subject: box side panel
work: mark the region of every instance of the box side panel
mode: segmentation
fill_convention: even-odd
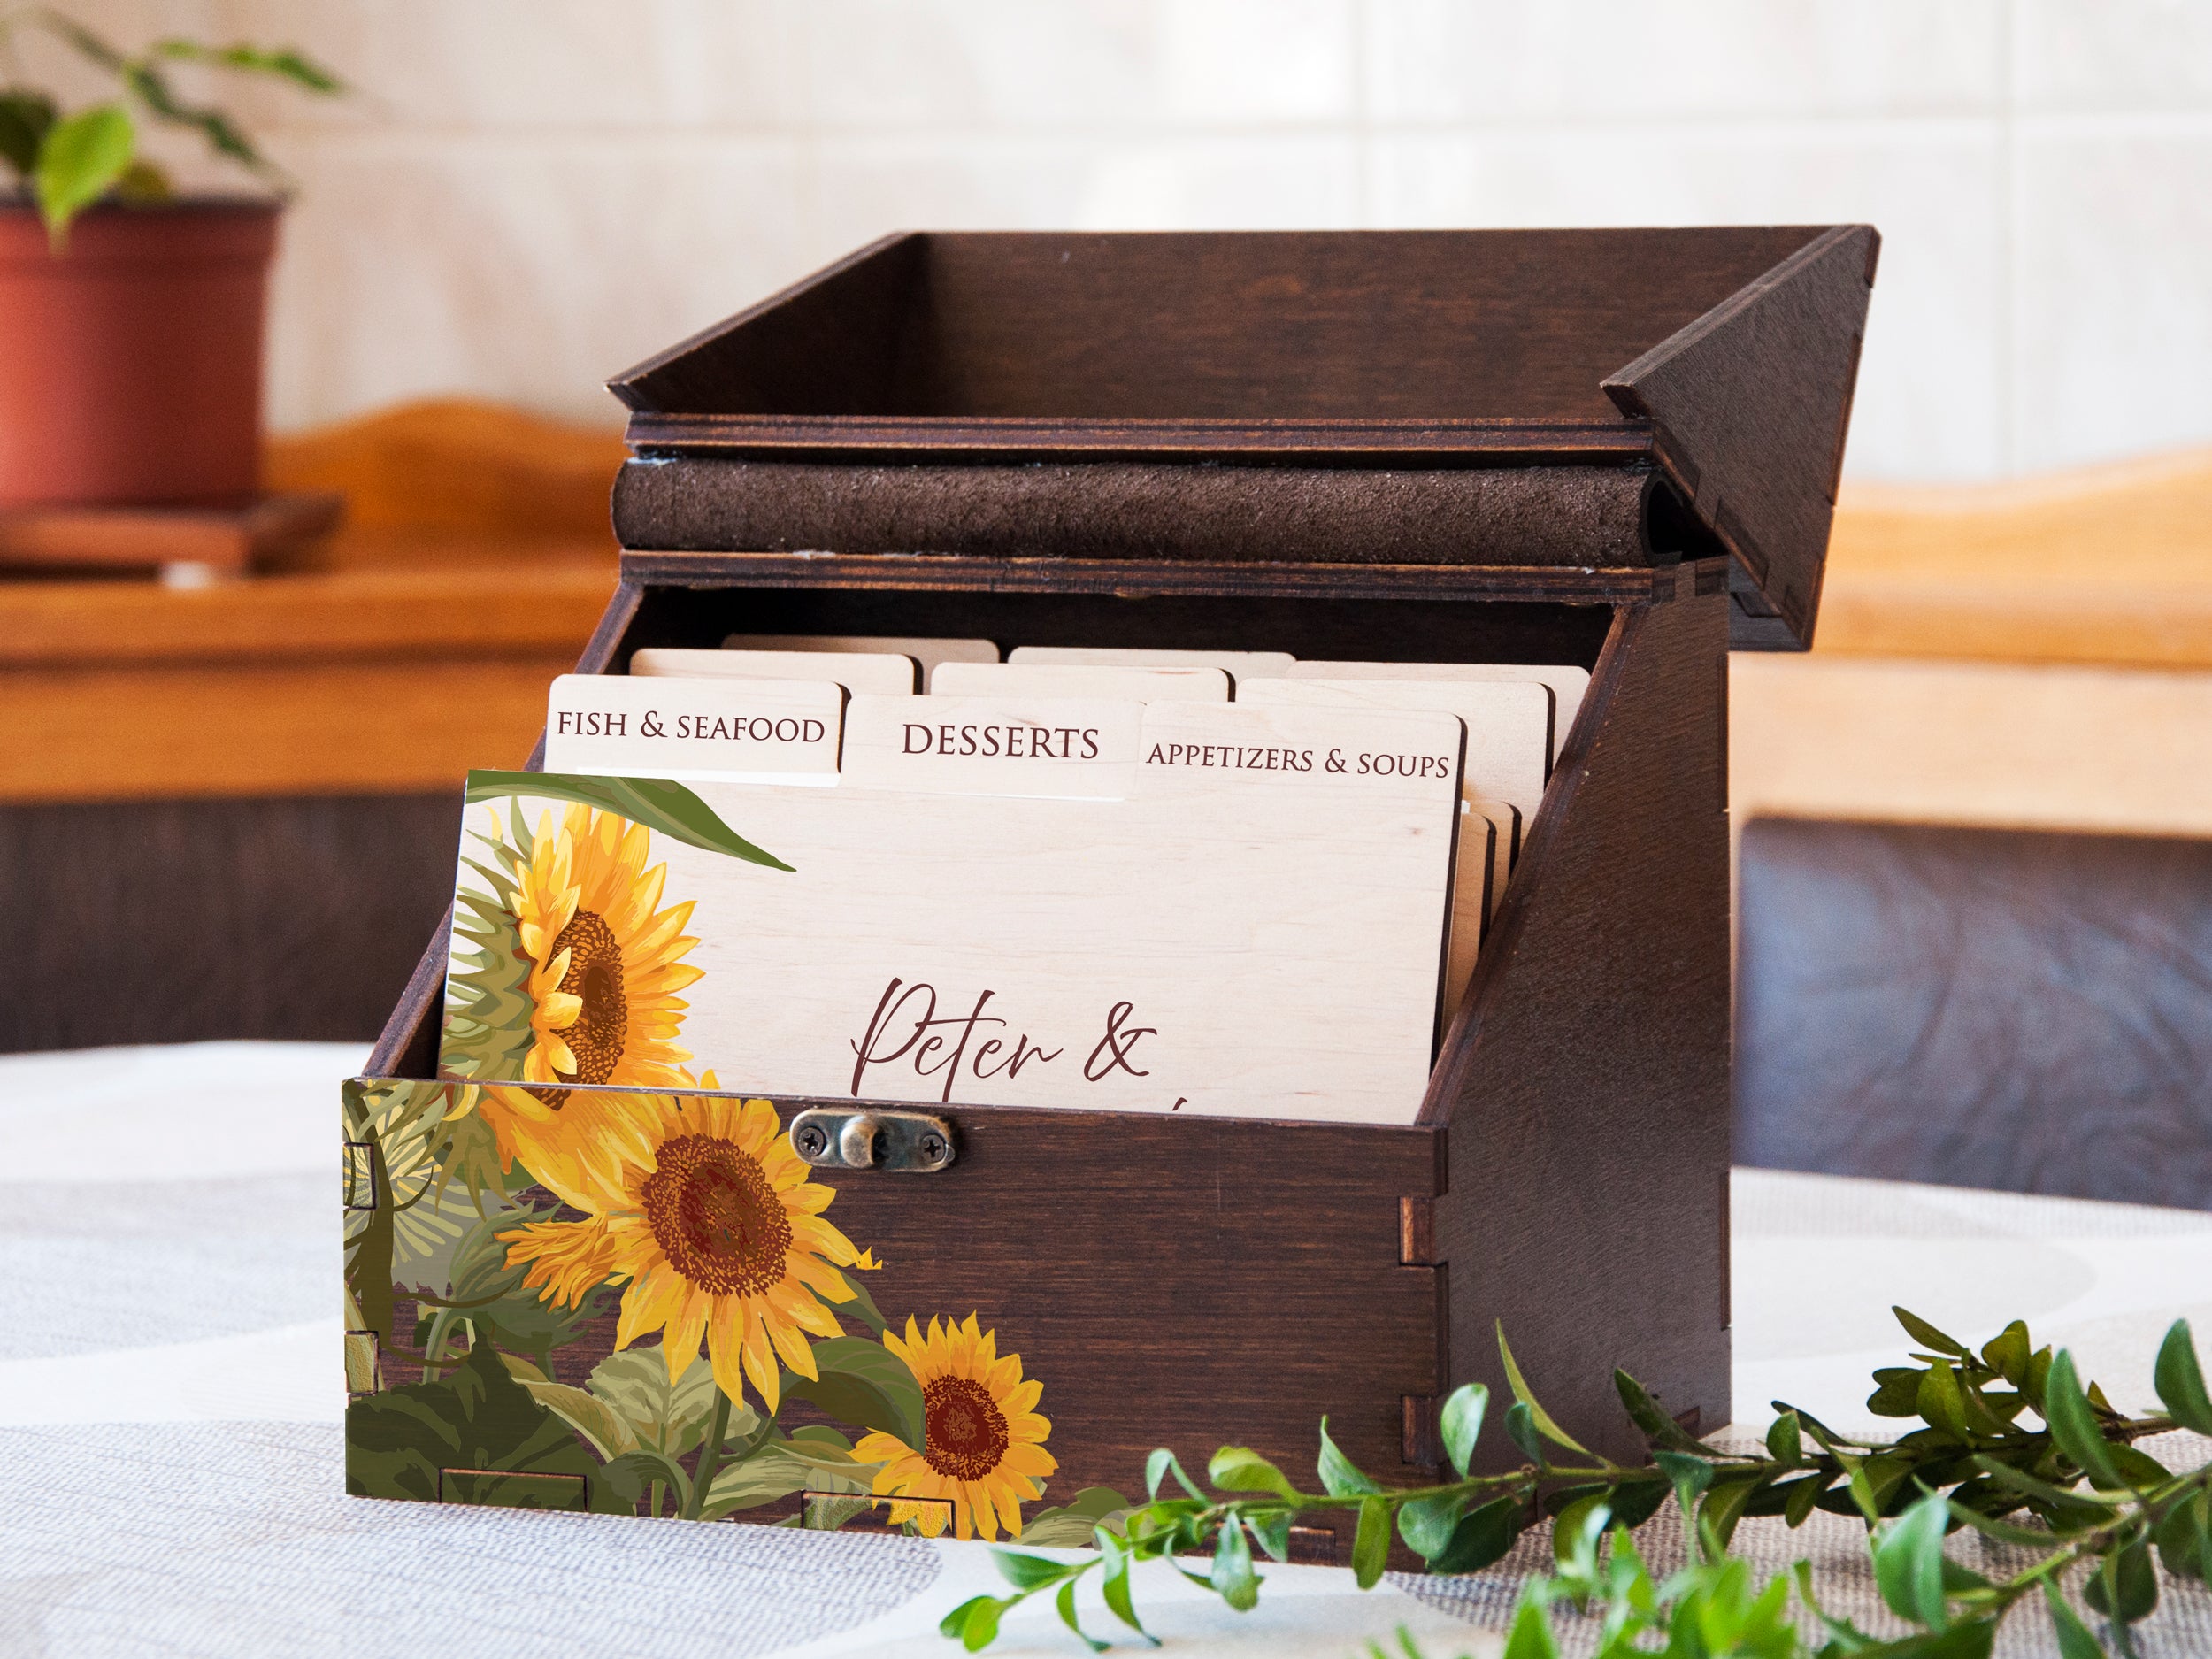
[[[1523,1369],[1554,1415],[1588,1443],[1621,1456],[1641,1453],[1609,1381],[1616,1364],[1634,1373],[1667,1408],[1715,1428],[1729,1420],[1724,1194],[1729,1158],[1727,863],[1723,711],[1728,595],[1717,591],[1669,604],[1629,609],[1593,683],[1516,883],[1432,1084],[1431,1111],[1450,1125],[1448,1188],[1435,1214],[1436,1253],[1449,1272],[1451,1381],[1502,1385],[1493,1328],[1502,1319]]]

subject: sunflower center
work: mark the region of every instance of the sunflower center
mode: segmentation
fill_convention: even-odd
[[[656,1171],[643,1184],[644,1210],[655,1239],[672,1266],[687,1280],[713,1294],[763,1294],[784,1279],[793,1232],[783,1205],[760,1164],[729,1140],[690,1133],[671,1139],[658,1148]]]
[[[583,1008],[572,1025],[561,1033],[577,1060],[576,1071],[558,1073],[565,1080],[601,1084],[611,1078],[623,1053],[626,1035],[627,1012],[620,946],[608,924],[596,913],[580,910],[554,941],[551,955],[557,957],[563,949],[571,951],[570,966],[557,990],[580,997]]]
[[[926,1423],[925,1460],[940,1474],[960,1480],[979,1481],[995,1469],[1009,1449],[1008,1421],[983,1385],[970,1379],[948,1377],[933,1379],[923,1389]]]

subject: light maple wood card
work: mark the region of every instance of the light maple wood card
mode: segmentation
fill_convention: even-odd
[[[1340,680],[1360,679],[1392,680],[1426,680],[1482,681],[1533,681],[1549,686],[1555,701],[1548,763],[1555,762],[1575,719],[1589,682],[1589,672],[1577,665],[1555,664],[1345,662],[1302,659],[1293,664],[1284,677]]]
[[[649,776],[687,780],[783,778],[835,783],[846,694],[835,682],[584,675],[556,677],[549,690],[545,746],[545,770],[605,776]]]
[[[460,873],[441,1064],[451,1076],[656,1087],[711,1069],[722,1087],[786,1094],[1404,1123],[1415,1117],[1429,1070],[1457,798],[1455,719],[1414,714],[1347,721],[1341,710],[1280,708],[1208,726],[1187,718],[1234,705],[1153,704],[1143,739],[1161,751],[1127,801],[1097,801],[698,783],[695,805],[647,830],[640,860],[626,831],[562,798],[572,786],[549,775],[478,774],[471,789],[543,790],[470,808]],[[1385,753],[1415,762],[1386,776],[1371,763]],[[625,784],[629,797],[657,800],[653,785]],[[1424,755],[1455,764],[1419,777]]]
[[[1547,735],[1553,709],[1550,688],[1536,682],[1425,680],[1323,680],[1280,678],[1240,682],[1239,705],[1261,706],[1295,704],[1328,707],[1436,710],[1455,714],[1466,723],[1465,787],[1471,796],[1508,803],[1530,821],[1541,801],[1547,772]]]
[[[1226,671],[1237,683],[1248,676],[1284,675],[1296,660],[1290,653],[1266,651],[1157,649],[1144,648],[1107,648],[1021,646],[1009,653],[1008,661],[1020,664],[1066,664],[1100,666],[1217,667]]]
[[[915,657],[891,652],[833,653],[738,649],[710,650],[645,647],[633,653],[628,672],[641,677],[717,677],[829,681],[856,694],[910,695],[918,692],[920,675]]]
[[[975,664],[953,662],[941,664],[931,676],[929,690],[936,695],[1037,695],[1123,698],[1144,702],[1170,701],[1227,702],[1233,686],[1227,670],[1214,666],[1173,667],[1029,663]]]
[[[895,653],[914,657],[926,678],[939,664],[949,661],[992,663],[1001,660],[999,646],[988,640],[912,636],[820,635],[761,635],[732,634],[721,641],[725,649],[795,651],[811,653]]]
[[[842,782],[852,787],[930,793],[1117,800],[1131,794],[1143,705],[1125,698],[934,695],[920,698],[855,697],[847,712]]]
[[[1493,819],[1475,810],[1473,803],[1463,799],[1442,993],[1438,1020],[1440,1037],[1458,1006],[1472,972],[1503,879],[1497,828]]]

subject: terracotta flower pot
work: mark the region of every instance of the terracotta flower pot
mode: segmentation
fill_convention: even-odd
[[[217,199],[138,207],[99,206],[72,224],[65,253],[52,254],[39,215],[28,206],[0,206],[0,508],[91,503],[220,504],[249,496],[257,489],[266,278],[280,209],[276,204]]]

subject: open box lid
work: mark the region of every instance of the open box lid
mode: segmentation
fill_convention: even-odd
[[[1732,645],[1756,649],[1810,645],[1878,239],[1870,226],[1605,230],[1146,234],[905,233],[888,237],[622,374],[609,387],[633,411],[627,436],[640,456],[704,455],[851,468],[1125,462],[1351,469],[1612,467],[1659,471],[1709,541],[1732,556]]]

